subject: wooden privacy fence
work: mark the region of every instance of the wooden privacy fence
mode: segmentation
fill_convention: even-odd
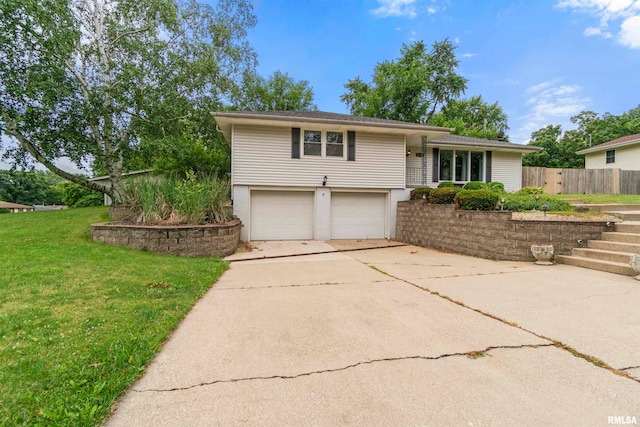
[[[537,186],[544,187],[547,194],[640,194],[640,171],[628,171],[617,169],[563,169],[536,167],[522,167],[522,186]]]

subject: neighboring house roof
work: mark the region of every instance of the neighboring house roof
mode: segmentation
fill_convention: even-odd
[[[29,206],[10,202],[0,201],[0,209],[33,209],[33,206]]]
[[[586,149],[581,150],[576,152],[576,154],[586,154],[610,149],[628,145],[632,145],[640,142],[640,133],[636,134],[630,135],[618,138]]]
[[[232,123],[249,124],[272,124],[276,122],[283,126],[290,126],[301,123],[320,124],[343,126],[358,128],[367,128],[371,130],[377,129],[392,133],[418,134],[425,133],[431,133],[444,134],[448,133],[453,129],[406,122],[369,117],[357,116],[319,111],[228,111],[211,113],[226,140],[230,141]]]
[[[506,141],[501,141],[484,139],[457,135],[448,134],[434,139],[433,141],[428,142],[428,144],[438,143],[437,144],[456,146],[466,146],[464,147],[473,146],[483,148],[492,147],[492,148],[515,151],[532,152],[541,150],[543,148],[529,145],[516,144]]]
[[[145,174],[149,173],[153,171],[153,169],[143,169],[145,170],[131,171],[133,172],[123,173],[120,175],[123,177],[134,176],[136,175]],[[100,176],[88,179],[88,181],[95,181],[108,180],[110,176],[106,175],[102,175],[104,176]]]

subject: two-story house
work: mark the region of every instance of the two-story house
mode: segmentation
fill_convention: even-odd
[[[453,181],[460,184],[471,181],[501,181],[510,192],[521,187],[521,154],[537,149],[516,144],[450,135],[451,129],[382,119],[314,111],[309,112],[212,112],[218,127],[231,147],[232,158],[231,165],[232,193],[234,213],[243,223],[241,240],[306,240],[392,238],[395,234],[397,201],[407,200],[411,189],[420,186],[437,186],[440,181]]]

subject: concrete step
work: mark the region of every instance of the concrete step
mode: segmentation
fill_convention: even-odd
[[[617,262],[596,259],[579,256],[572,256],[560,255],[554,258],[560,262],[567,264],[591,269],[628,276],[636,276],[637,274],[628,264]]]
[[[640,234],[629,233],[613,232],[602,232],[602,240],[619,242],[628,243],[640,244]]]
[[[591,240],[587,242],[588,248],[620,252],[640,254],[640,244],[627,243],[611,241],[597,240]]]
[[[640,205],[636,204],[595,204],[589,203],[587,204],[576,204],[575,207],[583,207],[588,209],[592,211],[596,211],[600,212],[605,211],[640,211]]]
[[[629,264],[631,259],[632,253],[628,253],[615,251],[598,249],[588,248],[574,248],[572,251],[572,256],[577,256],[582,257],[616,262]]]
[[[619,232],[627,233],[640,234],[640,221],[625,221],[621,223],[616,223],[614,226],[614,231]]]
[[[640,211],[620,211],[608,210],[603,212],[605,212],[605,213],[616,216],[624,220],[625,221],[640,221]]]

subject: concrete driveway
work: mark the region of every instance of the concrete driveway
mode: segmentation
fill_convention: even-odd
[[[108,422],[108,426],[288,425],[607,425],[619,421],[640,421],[640,283],[631,278],[560,265],[545,268],[528,263],[495,262],[406,246],[390,248],[237,262],[196,305],[140,379],[125,396]]]

